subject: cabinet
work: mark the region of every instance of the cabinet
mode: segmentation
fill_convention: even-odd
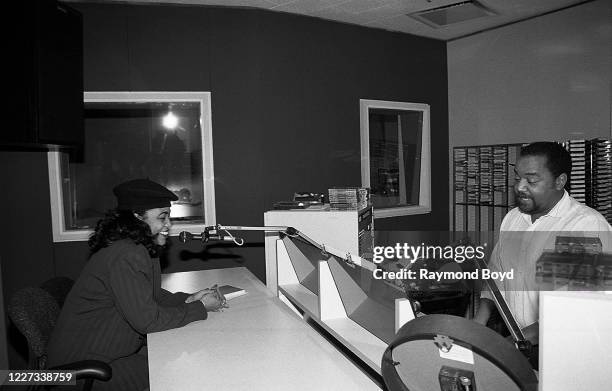
[[[51,145],[79,147],[83,141],[83,63],[82,16],[76,10],[52,0],[29,0],[6,3],[5,15],[16,21],[14,30],[10,32],[13,37],[5,40],[12,60],[5,62],[9,67],[10,86],[8,92],[12,102],[10,112],[11,126],[0,134],[0,145],[5,146],[34,147],[43,147]]]
[[[373,216],[371,207],[360,210],[349,210],[343,211],[329,210],[329,205],[322,209],[284,210],[277,210],[269,211],[264,214],[264,226],[289,226],[297,229],[316,242],[346,254],[356,255],[371,261],[374,243]],[[274,290],[276,286],[276,246],[275,242],[278,237],[277,233],[266,233],[266,252],[267,286]]]

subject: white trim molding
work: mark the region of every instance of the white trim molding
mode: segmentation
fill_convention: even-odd
[[[84,102],[198,102],[200,106],[200,122],[202,150],[202,164],[204,211],[204,224],[180,222],[173,223],[170,234],[174,236],[184,230],[198,235],[203,231],[204,227],[216,224],[213,146],[212,129],[211,92],[84,92]],[[66,229],[62,187],[61,152],[51,151],[48,155],[48,165],[53,242],[86,241],[92,233],[93,229]]]
[[[419,193],[419,204],[417,205],[382,208],[374,208],[374,218],[381,218],[431,213],[431,164],[430,135],[430,106],[426,104],[376,100],[360,99],[360,128],[361,150],[361,178],[363,187],[370,188],[370,180],[369,109],[386,109],[402,111],[417,111],[422,112],[421,158]]]

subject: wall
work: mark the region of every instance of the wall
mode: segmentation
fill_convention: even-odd
[[[449,159],[452,159],[452,147],[458,146],[577,139],[601,137],[612,138],[612,18],[612,3],[607,0],[598,0],[540,17],[453,41],[448,43]],[[448,175],[452,179],[452,165]],[[452,192],[448,196],[452,203]]]
[[[155,90],[212,91],[212,105],[217,222],[227,225],[262,225],[264,212],[276,201],[290,199],[295,191],[326,192],[330,186],[360,186],[359,99],[365,98],[427,103],[431,105],[433,156],[447,156],[447,125],[446,48],[444,42],[291,15],[254,10],[202,7],[77,4],[84,17],[85,88],[90,91]],[[219,244],[204,250],[196,243],[186,246],[176,243],[170,250],[166,272],[235,265],[231,259],[250,268],[259,278],[265,279],[262,234],[247,235],[250,248],[237,249]],[[389,230],[412,229],[444,229],[447,225],[447,187],[445,179],[434,184],[433,212],[428,215],[379,220],[376,228]],[[54,246],[67,264],[79,265],[83,252],[81,244],[63,244]],[[445,178],[448,162],[444,159],[434,159],[433,173]]]
[[[211,91],[217,220],[224,225],[262,225],[264,212],[276,201],[290,199],[295,191],[326,192],[330,186],[360,186],[359,98],[427,103],[431,105],[432,131],[433,177],[441,179],[433,184],[433,213],[426,215],[376,221],[379,229],[443,229],[448,225],[447,170],[448,130],[446,64],[446,44],[438,41],[297,16],[253,10],[182,6],[152,6],[117,4],[70,3],[84,14],[84,83],[87,91]],[[43,152],[2,153],[1,171],[12,179],[6,183],[3,205],[13,206],[19,199],[19,207],[7,208],[8,224],[2,225],[4,292],[7,298],[19,287],[38,284],[56,274],[76,278],[87,260],[88,250],[85,242],[53,244],[51,234],[46,156]],[[248,243],[243,249],[216,243],[205,248],[196,242],[185,245],[175,242],[165,260],[166,272],[245,265],[260,279],[265,280],[263,233],[245,236]]]
[[[559,140],[611,136],[612,27],[611,14],[612,3],[607,0],[600,0],[448,43],[449,126],[450,146],[481,144],[518,143],[542,140]]]
[[[3,295],[2,278],[2,258],[0,255],[0,341],[6,341],[7,341],[6,322],[7,315],[5,315],[5,303]],[[0,345],[0,369],[9,368],[8,359],[8,352],[7,345],[3,342]]]

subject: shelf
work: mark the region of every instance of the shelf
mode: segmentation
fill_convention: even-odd
[[[278,290],[294,303],[298,303],[301,309],[307,313],[310,317],[319,317],[318,298],[315,294],[310,291],[300,284],[278,285]]]
[[[475,203],[468,203],[456,202],[455,205],[471,206],[488,207],[493,207],[510,208],[514,208],[515,205],[496,204],[492,204],[482,203],[481,204]]]

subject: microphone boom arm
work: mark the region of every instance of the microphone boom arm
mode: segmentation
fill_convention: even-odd
[[[232,242],[241,247],[244,243],[244,239],[235,237],[228,231],[250,231],[273,232],[293,238],[298,238],[319,249],[324,256],[334,255],[345,262],[352,267],[358,265],[374,271],[375,266],[368,261],[362,260],[361,257],[353,255],[347,252],[340,251],[319,243],[307,236],[302,232],[293,227],[287,226],[225,226],[218,224],[214,226],[206,226],[201,234],[195,234],[185,231],[180,232],[179,239],[183,244],[190,240],[200,240],[203,244],[212,240],[217,241],[223,241]],[[224,231],[226,235],[219,232]]]
[[[187,231],[180,232],[179,239],[182,243],[186,243],[189,240],[200,240],[203,244],[212,240],[225,241],[231,241],[240,246],[244,244],[244,240],[233,236],[227,231],[251,231],[274,232],[282,233],[293,236],[299,233],[294,227],[280,226],[225,226],[218,224],[214,226],[206,226],[201,234],[193,234]],[[225,230],[226,236],[219,232]]]

